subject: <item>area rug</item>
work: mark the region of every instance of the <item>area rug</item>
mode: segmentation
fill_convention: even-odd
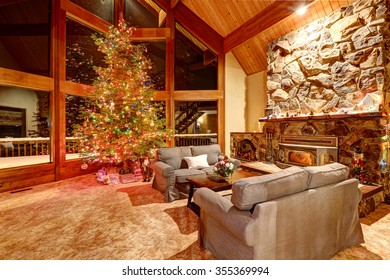
[[[198,246],[197,239],[198,217],[186,207],[186,200],[179,200],[169,203],[163,202],[163,195],[151,187],[151,183],[137,182],[128,184],[104,185],[96,181],[95,175],[91,174],[54,183],[39,185],[22,192],[0,194],[0,259],[7,260],[19,259],[24,260],[150,260],[176,259],[205,260],[214,258],[210,252]],[[336,255],[333,259],[390,259],[390,229],[390,205],[381,205],[374,215],[361,219],[366,243],[345,250]]]

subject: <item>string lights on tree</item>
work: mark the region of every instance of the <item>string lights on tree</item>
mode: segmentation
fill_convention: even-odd
[[[137,43],[132,40],[133,27],[127,27],[125,22],[122,18],[117,27],[110,27],[109,33],[104,37],[92,36],[98,48],[105,56],[106,67],[94,67],[98,75],[94,83],[94,89],[91,99],[91,105],[83,114],[85,119],[84,124],[78,125],[76,134],[80,140],[79,149],[83,157],[103,163],[116,164],[124,163],[124,170],[130,162],[143,158],[150,157],[156,148],[164,146],[167,139],[172,136],[171,130],[166,128],[165,120],[157,117],[156,107],[151,105],[154,89],[149,73],[153,66],[151,60],[146,56],[147,50],[146,45]]]

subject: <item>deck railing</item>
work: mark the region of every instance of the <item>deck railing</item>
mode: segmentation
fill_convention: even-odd
[[[0,157],[14,157],[29,156],[48,155],[50,152],[50,138],[34,137],[29,138],[0,138]],[[66,153],[78,153],[78,138],[68,137],[66,139]]]
[[[34,137],[29,138],[0,138],[0,157],[12,157],[33,156],[46,155],[50,154],[50,138]],[[216,132],[211,134],[179,134],[175,135],[175,146],[197,146],[213,144],[217,144],[217,136]],[[78,153],[78,139],[73,137],[66,137],[66,154]]]

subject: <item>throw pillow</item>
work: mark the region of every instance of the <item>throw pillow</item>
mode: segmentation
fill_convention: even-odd
[[[207,159],[207,154],[205,154],[201,155],[192,157],[184,157],[184,160],[187,162],[188,166],[189,169],[196,168],[200,168],[209,167],[209,165]]]

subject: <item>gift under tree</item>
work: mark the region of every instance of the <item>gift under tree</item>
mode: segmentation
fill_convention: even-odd
[[[154,88],[148,73],[152,68],[152,62],[147,56],[147,47],[142,44],[134,43],[131,36],[134,29],[127,26],[122,18],[117,27],[111,27],[109,32],[104,38],[93,37],[99,51],[104,53],[107,67],[95,67],[98,76],[94,83],[94,90],[91,97],[91,106],[84,112],[85,122],[77,127],[77,135],[80,140],[80,152],[85,159],[116,165],[123,163],[123,170],[127,170],[130,162],[150,157],[156,148],[164,146],[167,139],[171,136],[171,131],[165,127],[165,120],[157,118],[156,109],[151,105]]]

